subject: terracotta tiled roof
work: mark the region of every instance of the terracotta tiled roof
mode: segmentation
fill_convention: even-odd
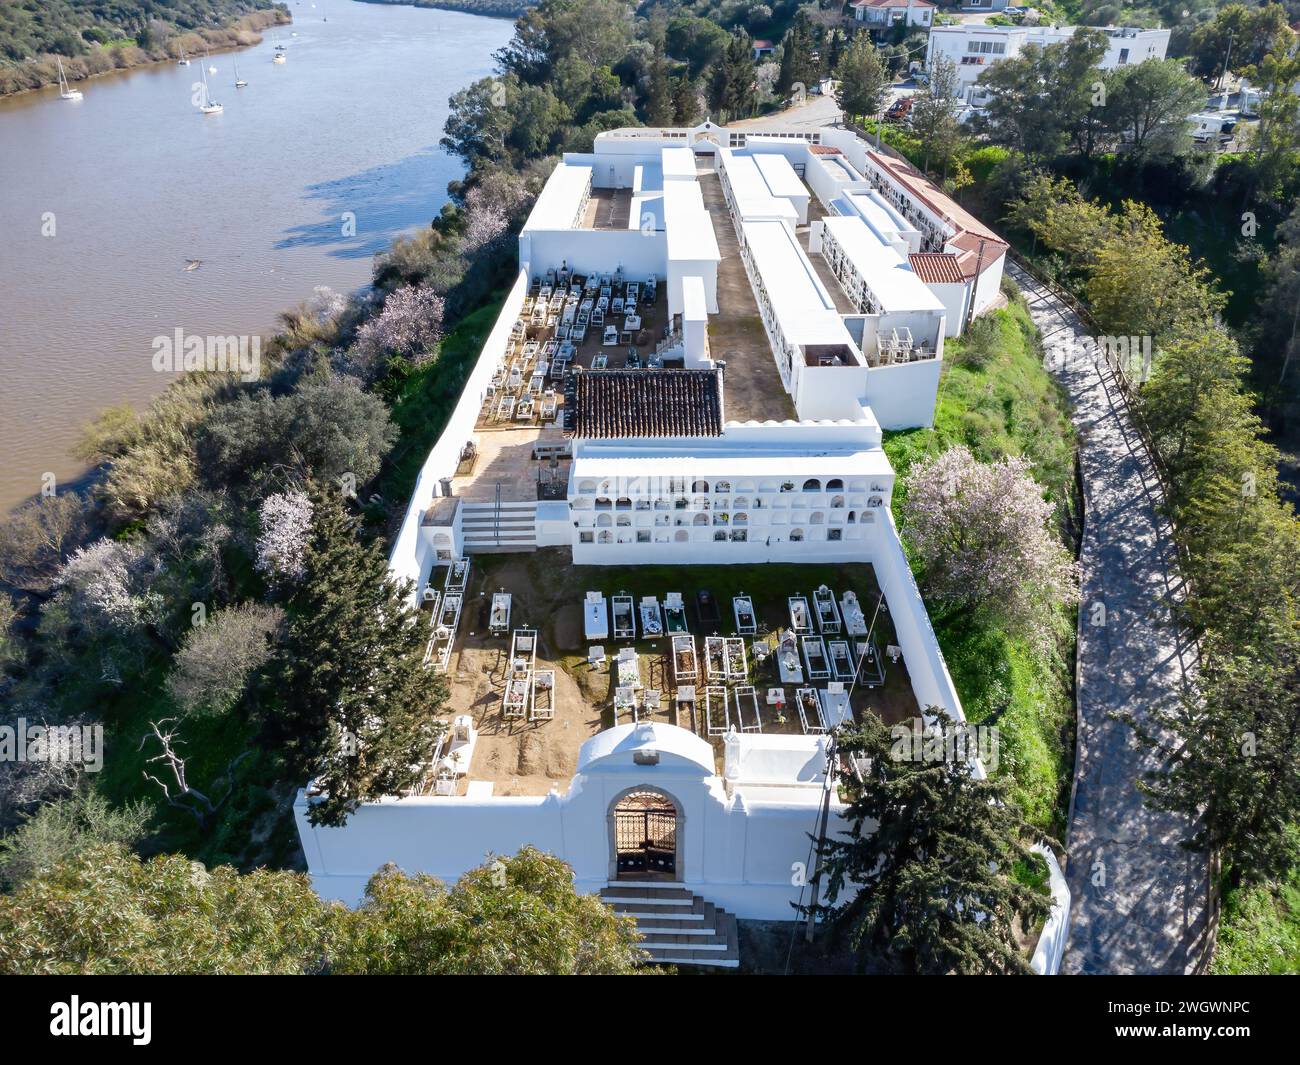
[[[566,380],[565,406],[567,431],[580,438],[688,437],[718,436],[722,435],[722,391],[720,371],[714,370],[617,370],[575,371]]]
[[[913,271],[921,281],[927,284],[962,284],[964,279],[962,271],[958,263],[956,255],[940,252],[923,252],[909,254],[909,262]]]
[[[815,144],[809,146],[812,153],[820,155],[841,155],[842,153],[840,149],[828,146]]]
[[[959,249],[956,258],[964,278],[968,280],[976,275],[977,264],[981,273],[1004,255],[1008,243],[959,205],[907,162],[873,150],[867,150],[868,161],[890,176],[891,180],[906,189],[913,198],[924,204],[936,215],[945,220],[956,231],[947,241]],[[979,252],[981,240],[984,244],[983,260],[981,264]]]

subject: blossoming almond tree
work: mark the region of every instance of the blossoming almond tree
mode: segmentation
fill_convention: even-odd
[[[929,596],[940,605],[960,610],[989,610],[1003,617],[1012,628],[1034,638],[1045,639],[1049,628],[1048,612],[1052,605],[1078,602],[1079,569],[1052,532],[1053,508],[1031,475],[1031,463],[1020,457],[1006,457],[995,463],[980,463],[966,447],[957,446],[914,466],[903,514],[905,535],[923,571],[922,578]]]

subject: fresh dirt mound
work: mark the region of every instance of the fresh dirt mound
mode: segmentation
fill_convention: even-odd
[[[561,607],[554,615],[554,638],[557,648],[562,651],[576,651],[583,648],[583,612],[581,604],[570,603]]]

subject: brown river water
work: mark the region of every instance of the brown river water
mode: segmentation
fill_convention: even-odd
[[[85,99],[65,102],[54,89],[0,101],[0,514],[41,490],[43,476],[65,485],[85,472],[70,452],[86,422],[100,409],[125,402],[142,405],[172,378],[154,369],[155,337],[246,336],[274,331],[277,314],[308,297],[319,284],[349,292],[368,282],[373,253],[435,217],[462,165],[439,148],[449,95],[492,70],[491,54],[512,36],[512,22],[451,12],[333,0],[290,3],[295,22],[251,49],[96,78],[80,84]],[[209,96],[225,105],[222,114],[202,115],[193,104],[194,87],[210,63]],[[272,63],[276,40],[287,50],[285,64]],[[235,62],[248,87],[235,89]]]

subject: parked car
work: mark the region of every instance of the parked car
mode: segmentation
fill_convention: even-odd
[[[900,97],[885,111],[884,120],[891,123],[900,123],[905,122],[911,110],[914,101],[912,95]]]

